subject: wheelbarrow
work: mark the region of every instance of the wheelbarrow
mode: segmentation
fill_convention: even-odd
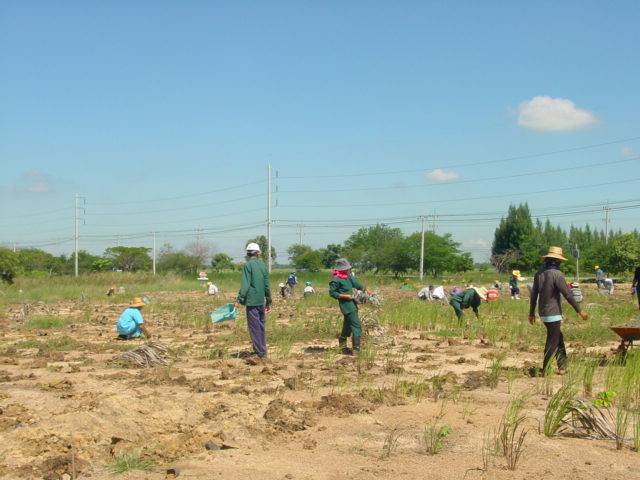
[[[617,349],[618,353],[626,354],[626,353],[633,345],[634,341],[640,340],[640,326],[629,326],[625,326],[609,327],[621,338],[621,342]]]

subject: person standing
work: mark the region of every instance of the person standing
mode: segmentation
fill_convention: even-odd
[[[518,284],[520,277],[520,270],[513,270],[509,282],[511,297],[512,300],[520,300],[520,290]]]
[[[249,243],[246,248],[247,260],[243,266],[240,290],[237,297],[237,302],[246,307],[248,329],[252,343],[254,356],[248,359],[248,363],[256,364],[267,357],[266,328],[266,315],[269,311],[272,301],[268,272],[264,263],[259,260],[260,248],[257,243]]]
[[[561,262],[566,261],[561,248],[552,246],[543,258],[544,262],[542,268],[535,276],[531,293],[529,317],[529,323],[535,324],[535,314],[536,306],[547,331],[543,363],[543,375],[547,370],[549,364],[554,357],[557,359],[558,373],[565,373],[567,364],[567,356],[561,326],[563,318],[561,304],[562,295],[584,321],[588,319],[587,313],[582,311],[580,305],[573,296],[560,269]]]
[[[287,281],[288,282],[286,282],[289,287],[291,294],[292,296],[294,292],[294,288],[297,283],[297,277],[295,272],[291,272],[288,276]]]
[[[329,287],[329,293],[331,297],[338,300],[340,309],[343,316],[343,327],[339,337],[339,345],[343,354],[349,355],[360,351],[361,345],[362,329],[358,314],[358,306],[354,300],[353,293],[354,289],[366,291],[366,289],[354,276],[351,271],[352,267],[348,260],[341,258],[336,260]],[[347,348],[347,339],[352,336],[352,349]]]
[[[596,265],[595,267],[596,273],[596,284],[597,288],[604,288],[605,273],[604,272],[600,267],[601,266]]]
[[[637,296],[639,308],[640,308],[640,267],[636,267],[634,274],[632,285],[632,294],[633,292]]]

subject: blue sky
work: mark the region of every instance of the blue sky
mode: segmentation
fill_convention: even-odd
[[[305,242],[315,246],[341,241],[360,224],[395,218],[406,232],[418,229],[417,215],[438,213],[437,232],[449,232],[480,259],[486,255],[497,219],[510,202],[528,201],[536,214],[597,210],[597,204],[638,201],[640,139],[639,90],[640,3],[636,2],[363,2],[4,2],[0,8],[0,242],[44,246],[54,252],[70,252],[74,193],[84,195],[80,247],[97,252],[118,243],[150,246],[149,231],[158,230],[158,244],[168,242],[178,247],[195,240],[195,228],[203,228],[202,240],[238,257],[247,238],[265,232],[266,166],[270,161],[278,174],[273,212],[273,242],[280,252],[299,239],[295,223],[305,223]],[[633,208],[611,212],[612,228],[634,229],[640,214]],[[549,217],[563,225],[590,223],[602,227],[602,212]],[[483,164],[478,163],[602,144],[606,145],[543,156]],[[474,220],[460,222],[459,214],[469,214]]]

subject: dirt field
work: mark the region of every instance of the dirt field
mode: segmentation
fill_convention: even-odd
[[[143,312],[155,339],[171,348],[170,366],[144,369],[130,368],[113,361],[125,351],[140,345],[143,341],[115,341],[114,324],[125,304],[86,300],[10,304],[0,321],[0,478],[156,479],[177,478],[210,479],[384,479],[388,478],[605,479],[640,479],[640,454],[628,446],[618,451],[611,440],[589,440],[560,435],[550,438],[540,432],[550,394],[562,385],[563,377],[531,378],[526,367],[541,363],[541,343],[537,340],[523,349],[479,334],[472,338],[398,325],[382,325],[368,341],[369,346],[358,358],[338,355],[337,342],[323,327],[300,340],[282,333],[302,322],[324,321],[337,334],[337,309],[329,301],[306,306],[304,298],[276,302],[267,327],[279,326],[276,339],[270,338],[270,361],[265,365],[249,366],[241,356],[250,348],[243,320],[213,327],[206,320],[206,312],[213,311],[212,301],[199,293],[153,293],[153,307]],[[503,455],[493,453],[494,437],[509,401],[527,391],[524,451],[514,471],[508,469]],[[388,288],[383,309],[394,309],[409,301],[415,310],[424,307],[410,293]],[[428,454],[424,428],[450,426],[437,454]],[[610,337],[589,346],[569,344],[570,353],[607,354],[615,344]],[[128,455],[146,469],[114,473],[117,461]],[[200,320],[176,322],[177,310],[199,312]],[[452,313],[448,306],[430,305],[428,310],[450,320]],[[603,366],[596,371],[594,394],[603,390]],[[31,320],[45,317],[61,319],[61,324],[41,324]],[[526,299],[516,307],[522,322],[526,322]],[[631,303],[623,294],[609,302]],[[232,298],[231,290],[222,295]]]

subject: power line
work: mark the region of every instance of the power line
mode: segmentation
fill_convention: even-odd
[[[446,187],[455,185],[500,180],[526,177],[547,174],[558,173],[575,170],[576,166],[567,167],[515,174],[499,176],[480,178],[434,183],[397,186],[363,187],[315,190],[282,190],[281,193],[321,193],[344,192],[371,191],[380,190],[401,190],[415,188]],[[640,156],[607,162],[601,162],[583,165],[579,166],[581,170],[591,168],[603,167],[623,163],[639,160]]]
[[[639,140],[640,136],[624,138],[600,143],[574,147],[563,149],[539,153],[515,156],[498,159],[440,166],[433,167],[432,169],[460,168],[464,167],[473,166],[486,165],[504,162],[537,158],[565,153],[580,151]],[[353,177],[371,176],[397,174],[423,172],[428,168],[420,168],[418,169],[392,170],[373,172],[346,173],[327,175],[314,175],[280,176],[281,179],[306,179]]]
[[[525,192],[517,192],[505,194],[501,194],[450,199],[439,199],[424,201],[390,202],[391,203],[370,203],[362,204],[350,203],[348,208],[354,208],[363,207],[370,208],[375,207],[425,204],[448,203],[464,201],[491,199],[496,198],[519,197],[526,195],[530,195],[574,190],[579,189],[599,187],[628,183],[640,181],[640,177],[635,178],[594,184],[587,184],[570,187],[564,187]],[[300,205],[281,205],[280,208],[340,208],[344,209],[344,204],[325,204],[321,205],[305,204]]]
[[[224,204],[233,203],[245,200],[263,197],[266,196],[266,193],[261,193],[227,200],[210,203],[195,205],[164,209],[120,212],[105,212],[89,213],[86,215],[95,216],[106,216],[129,215],[144,215],[152,213],[164,213],[174,211],[179,211],[205,207],[216,206]]]
[[[182,199],[208,195],[216,193],[225,192],[237,189],[260,184],[265,183],[267,180],[258,180],[256,181],[248,182],[227,187],[197,193],[180,195],[167,197],[162,197],[153,199],[139,200],[123,202],[91,202],[91,205],[108,206],[126,205],[131,204],[148,203],[152,203],[164,201]]]

